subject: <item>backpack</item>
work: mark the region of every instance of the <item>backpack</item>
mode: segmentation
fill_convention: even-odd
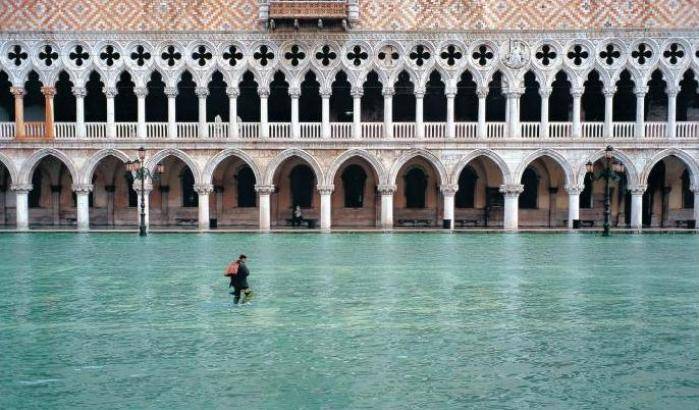
[[[224,272],[224,276],[228,276],[231,277],[237,275],[239,267],[239,263],[240,262],[236,261],[228,265],[228,266],[225,273]]]

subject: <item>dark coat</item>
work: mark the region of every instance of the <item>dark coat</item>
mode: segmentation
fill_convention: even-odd
[[[231,276],[230,286],[237,288],[248,288],[247,278],[249,275],[249,271],[245,263],[239,263],[238,271],[236,275]]]

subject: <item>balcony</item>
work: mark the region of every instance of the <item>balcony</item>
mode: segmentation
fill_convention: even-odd
[[[508,125],[504,122],[485,122],[484,135],[480,136],[478,122],[458,122],[454,124],[453,138],[448,135],[447,123],[441,122],[423,122],[424,137],[418,137],[418,124],[414,122],[397,122],[393,124],[393,137],[387,137],[384,122],[366,122],[360,124],[360,129],[355,133],[354,122],[333,122],[329,124],[330,130],[328,139],[323,137],[322,122],[298,123],[298,136],[294,135],[292,123],[267,123],[268,130],[265,138],[260,122],[242,122],[234,125],[236,129],[232,129],[232,124],[219,122],[208,123],[205,137],[200,131],[200,124],[195,122],[175,123],[175,135],[170,135],[168,122],[145,122],[145,136],[139,136],[138,122],[115,122],[110,133],[109,124],[102,122],[85,122],[85,137],[78,137],[78,127],[76,122],[56,122],[54,128],[55,140],[94,140],[109,141],[146,139],[151,140],[195,140],[286,141],[301,140],[305,141],[386,140],[414,141],[418,140],[437,141],[499,140],[510,141],[553,140],[567,141],[612,139],[617,140],[637,140],[635,122],[612,122],[612,135],[606,138],[604,122],[582,122],[581,137],[573,137],[573,122],[550,122],[545,130],[540,122],[525,122],[520,124],[520,136],[512,137],[508,134]],[[644,140],[670,140],[667,122],[646,122]],[[699,139],[699,122],[676,122],[675,139]],[[47,139],[44,122],[26,122],[24,139]],[[12,140],[16,138],[15,124],[11,122],[0,122],[0,140]]]

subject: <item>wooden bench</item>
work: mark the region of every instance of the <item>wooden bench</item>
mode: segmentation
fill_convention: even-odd
[[[198,219],[194,218],[175,218],[175,220],[176,224],[181,226],[188,225],[193,225],[197,223],[198,221]]]
[[[478,219],[457,219],[454,221],[455,225],[455,226],[462,227],[477,227],[478,225]]]
[[[408,227],[427,227],[431,226],[431,223],[429,219],[400,219],[398,220],[398,224],[399,226]]]
[[[72,225],[77,223],[77,218],[71,217],[67,217],[66,220],[68,224]]]
[[[318,223],[317,219],[309,218],[304,218],[301,222],[302,225],[306,225],[309,229],[314,228],[316,227]],[[287,226],[293,226],[293,219],[291,218],[287,218],[286,221]]]
[[[580,227],[583,228],[589,228],[594,227],[595,224],[595,220],[580,220]]]
[[[683,228],[692,229],[696,227],[696,223],[695,220],[691,219],[686,219],[688,220],[677,220],[676,219],[675,224],[677,228]]]

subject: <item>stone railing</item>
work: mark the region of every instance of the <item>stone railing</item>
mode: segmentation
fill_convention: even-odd
[[[572,122],[549,122],[547,133],[540,122],[520,122],[520,137],[509,138],[507,124],[503,122],[489,122],[485,124],[485,136],[479,137],[478,122],[454,122],[454,138],[449,138],[446,122],[426,122],[422,124],[424,139],[435,140],[518,139],[526,140],[547,139],[573,139],[572,132],[573,126]],[[360,133],[356,136],[353,122],[338,122],[330,123],[330,136],[324,139],[322,122],[307,122],[298,124],[298,136],[294,135],[292,124],[288,122],[267,123],[269,140],[349,140],[353,139],[376,140],[386,139],[383,122],[365,122],[360,124]],[[261,123],[241,122],[234,125],[226,122],[206,123],[206,137],[200,136],[200,124],[195,122],[175,124],[175,135],[170,135],[168,122],[146,122],[145,127],[145,138],[157,140],[182,139],[186,140],[199,139],[221,140],[226,139],[253,140],[266,139],[261,137]],[[80,138],[77,123],[71,122],[56,122],[54,126],[55,140],[114,140],[143,138],[138,131],[138,122],[114,122],[111,132],[107,123],[88,122],[84,124],[84,136]],[[393,127],[393,140],[418,140],[418,124],[414,122],[394,122]],[[614,122],[610,139],[637,139],[636,122]],[[581,139],[605,139],[605,124],[601,122],[586,122],[581,124]],[[675,138],[681,139],[699,138],[699,122],[676,122]],[[668,139],[668,127],[666,122],[646,122],[644,139]],[[46,138],[44,122],[25,122],[25,138]],[[11,140],[15,138],[15,124],[11,122],[0,122],[0,140]]]

